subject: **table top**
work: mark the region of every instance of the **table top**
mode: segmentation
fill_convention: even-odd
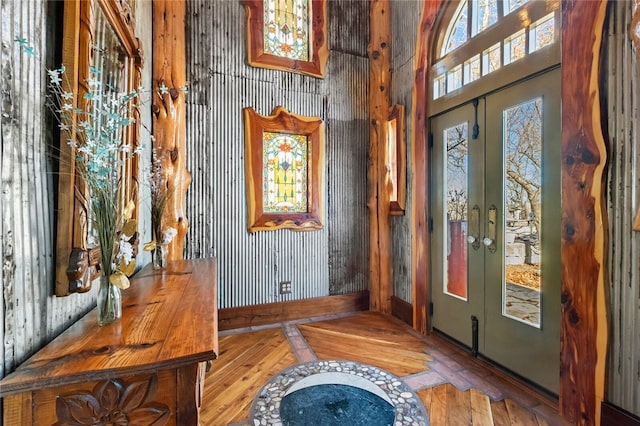
[[[92,310],[4,378],[0,383],[0,397],[27,391],[73,383],[100,380],[133,374],[144,374],[215,359],[218,352],[216,276],[216,262],[212,259],[169,261],[166,270],[154,270],[150,264],[141,269],[131,280],[130,288],[122,291],[122,318],[114,323],[99,327],[96,309]]]

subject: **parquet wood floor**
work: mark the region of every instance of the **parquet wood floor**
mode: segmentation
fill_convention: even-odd
[[[262,386],[276,373],[297,363],[327,359],[336,359],[356,361],[382,368],[400,378],[415,391],[427,410],[432,426],[492,425],[533,426],[562,425],[566,424],[557,414],[554,402],[532,391],[437,336],[422,336],[394,318],[371,312],[362,312],[351,315],[327,318],[317,321],[300,321],[248,330],[234,330],[222,332],[219,342],[220,354],[206,378],[201,411],[201,423],[206,426],[229,426],[252,425],[249,419],[251,403]]]

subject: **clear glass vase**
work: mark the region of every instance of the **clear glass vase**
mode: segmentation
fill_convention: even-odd
[[[155,248],[152,253],[152,260],[154,269],[162,269],[166,268],[167,263],[167,259],[168,245],[166,244],[157,244]]]
[[[102,326],[117,321],[122,315],[122,310],[121,289],[110,283],[108,276],[102,275],[100,278],[100,285],[97,302],[98,321],[100,326]]]

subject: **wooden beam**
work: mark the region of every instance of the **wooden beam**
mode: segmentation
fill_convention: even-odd
[[[370,223],[370,309],[387,314],[391,314],[391,297],[393,293],[392,246],[389,213],[389,189],[391,184],[385,163],[388,120],[390,101],[389,96],[390,82],[391,28],[389,0],[372,0],[370,8],[370,42],[368,49],[370,68],[370,94],[369,98],[370,116],[370,132],[368,176]]]
[[[168,260],[181,259],[183,255],[184,241],[188,227],[188,222],[185,211],[186,193],[191,181],[191,176],[186,167],[186,117],[185,94],[181,89],[186,86],[186,74],[185,7],[185,0],[153,0],[153,11],[153,121],[154,147],[163,160],[162,165],[169,191],[169,198],[163,217],[163,226],[176,228],[178,233],[169,246]]]
[[[417,32],[416,47],[416,54],[412,100],[412,131],[411,150],[412,172],[411,242],[412,288],[413,310],[413,328],[425,335],[428,330],[428,308],[430,300],[429,282],[430,272],[428,267],[429,260],[428,226],[427,217],[428,181],[427,174],[428,154],[427,105],[429,56],[430,48],[434,35],[433,28],[436,14],[441,4],[440,0],[424,0],[419,28]]]
[[[600,54],[607,0],[586,1],[572,0],[562,3],[562,211],[562,273],[562,293],[560,377],[560,412],[571,423],[581,425],[598,424],[600,417],[600,403],[604,397],[605,365],[607,346],[607,320],[604,272],[606,206],[603,201],[603,171],[606,161],[606,150],[601,120],[599,68]]]

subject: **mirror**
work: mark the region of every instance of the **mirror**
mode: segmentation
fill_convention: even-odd
[[[97,109],[109,103],[117,93],[128,92],[139,86],[141,78],[142,56],[139,40],[135,37],[133,17],[129,1],[84,0],[80,1],[66,0],[64,4],[63,43],[62,63],[67,70],[66,91],[77,94],[75,104],[80,110]],[[66,141],[73,138],[66,132],[62,132],[60,140],[60,153],[56,255],[56,296],[64,296],[76,292],[87,292],[99,272],[100,250],[92,224],[86,187],[80,178],[75,160],[77,153]],[[138,123],[125,128],[120,136],[121,146],[128,147],[120,152],[120,157],[114,166],[119,168],[117,181],[119,205],[123,208],[128,200],[133,200],[137,207],[138,163],[136,157],[128,155],[139,145]],[[90,108],[84,96],[90,91],[90,84],[99,84],[102,88],[100,99],[93,99]],[[134,217],[138,214],[135,208]]]

